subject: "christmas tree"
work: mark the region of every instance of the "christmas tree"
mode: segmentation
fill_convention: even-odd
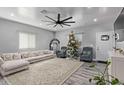
[[[68,57],[75,58],[79,57],[78,56],[78,50],[80,45],[79,44],[78,40],[76,40],[74,35],[73,31],[69,34],[69,38],[68,45],[67,44],[68,48],[67,51]]]

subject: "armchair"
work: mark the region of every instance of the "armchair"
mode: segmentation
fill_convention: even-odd
[[[66,58],[67,56],[67,52],[66,54],[67,49],[68,48],[64,46],[60,48],[62,49],[61,50],[56,52],[57,57],[62,58]]]
[[[91,47],[84,47],[82,52],[80,56],[80,61],[92,62],[93,58],[93,48]]]

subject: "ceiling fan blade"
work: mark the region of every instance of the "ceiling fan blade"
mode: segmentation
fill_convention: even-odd
[[[62,22],[63,22],[67,20],[72,19],[72,17],[68,17],[70,18],[67,18],[61,21]]]
[[[63,29],[63,25],[61,24],[60,25]]]
[[[75,23],[75,21],[69,21],[67,22],[62,22],[65,23]]]
[[[64,23],[63,23],[63,25],[70,26],[72,26]]]
[[[58,14],[58,21],[60,21],[60,14]]]
[[[54,19],[47,16],[44,16],[54,21],[55,22],[57,21],[55,20]]]
[[[52,27],[55,27],[59,24],[57,24]]]
[[[47,22],[54,23],[56,22],[50,21],[41,20],[43,22]]]

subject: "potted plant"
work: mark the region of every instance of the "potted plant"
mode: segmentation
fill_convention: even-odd
[[[108,67],[111,63],[111,62],[110,58],[107,62],[107,63],[103,72],[101,72],[98,68],[97,69],[95,64],[93,64],[88,67],[94,68],[98,71],[98,75],[92,76],[94,77],[89,79],[90,84],[91,82],[95,82],[96,85],[118,85],[122,84],[119,80],[119,79],[111,75],[107,74],[108,68]],[[111,77],[111,80],[109,80],[109,77]]]

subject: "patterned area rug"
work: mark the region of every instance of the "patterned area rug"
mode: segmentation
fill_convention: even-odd
[[[98,70],[96,70],[99,69],[102,73],[104,71],[106,64],[94,62],[90,63],[85,62],[80,68],[67,79],[64,83],[64,85],[95,85],[95,82],[90,83],[89,80],[91,78],[93,78],[93,76],[98,75]],[[94,68],[88,67],[91,66],[93,64],[97,65],[96,66],[97,69]]]
[[[13,74],[6,77],[5,78],[5,79],[8,84],[17,85],[56,85],[63,84],[65,80],[67,80],[71,75],[73,73],[84,63],[82,62],[80,62],[75,60],[63,59],[56,58],[52,59],[36,63],[30,65],[29,70],[22,71],[18,73]]]

